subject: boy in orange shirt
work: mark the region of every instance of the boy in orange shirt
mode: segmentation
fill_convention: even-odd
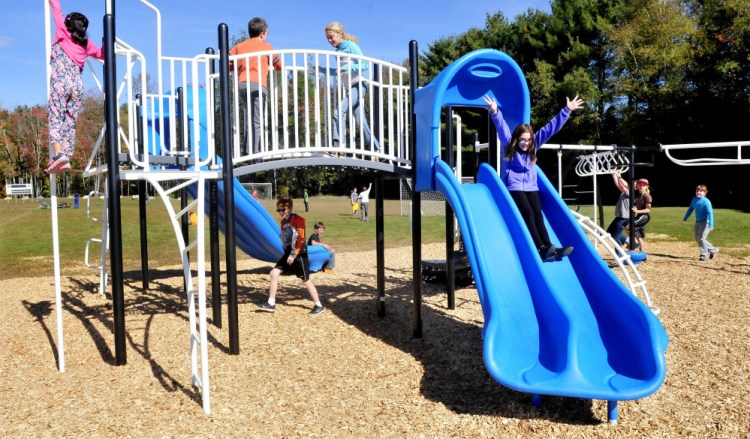
[[[230,56],[235,55],[246,55],[239,59],[237,64],[239,101],[245,115],[245,129],[241,149],[243,155],[248,154],[248,128],[250,116],[252,113],[253,131],[253,153],[260,153],[261,123],[261,103],[266,107],[267,97],[267,80],[271,62],[275,70],[281,70],[281,59],[277,56],[254,56],[249,54],[256,52],[275,50],[272,46],[266,42],[268,38],[268,26],[266,21],[262,18],[257,17],[250,20],[248,24],[249,39],[243,41],[234,46],[229,52]],[[250,114],[249,112],[249,100],[253,104]],[[233,69],[233,62],[230,61],[230,69]]]

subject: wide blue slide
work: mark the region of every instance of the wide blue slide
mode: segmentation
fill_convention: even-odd
[[[487,107],[481,99],[485,93],[496,98],[510,127],[529,120],[529,102],[525,79],[514,61],[502,52],[484,49],[466,55],[449,66],[427,86],[417,91],[415,101],[417,124],[417,190],[440,190],[453,208],[458,221],[475,280],[484,317],[484,362],[494,380],[510,388],[535,395],[553,395],[606,400],[612,402],[646,397],[656,391],[664,381],[666,370],[664,354],[668,343],[666,332],[654,313],[628,290],[602,259],[544,174],[538,170],[543,213],[554,245],[573,245],[576,249],[569,257],[553,262],[542,262],[518,210],[496,171],[486,163],[481,166],[476,184],[460,184],[447,164],[440,159],[440,115],[443,106]]]
[[[248,255],[256,259],[274,263],[280,259],[283,254],[278,219],[274,219],[260,202],[253,197],[241,184],[236,177],[233,183],[235,230],[237,247]],[[156,133],[150,146],[152,153],[159,151],[158,146],[160,136],[164,137],[165,144],[169,142],[168,119],[169,105],[165,104],[162,110],[154,109],[150,112],[149,129],[153,128]],[[328,250],[321,246],[308,246],[308,256],[311,271],[319,271],[328,261],[330,257]],[[224,185],[221,180],[218,184],[218,214],[220,231],[224,233]],[[184,94],[187,98],[188,122],[191,132],[194,128],[192,113],[193,109],[193,89],[189,86]],[[201,149],[200,153],[201,157],[205,157],[207,153],[207,128],[202,122],[199,128]],[[200,89],[198,94],[199,98],[199,110],[201,114],[201,121],[206,121],[205,90]],[[196,186],[189,186],[188,191],[193,199],[198,195]],[[308,222],[305,227],[309,236],[312,232],[313,224]],[[165,120],[164,124],[158,123],[158,117],[162,113]],[[209,213],[209,205],[206,201],[205,206],[206,214]],[[207,198],[209,191],[205,191]],[[222,163],[219,157],[217,162]],[[162,127],[165,132],[161,133]]]

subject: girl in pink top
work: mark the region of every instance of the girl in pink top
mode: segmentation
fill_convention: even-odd
[[[69,160],[74,151],[76,122],[82,108],[83,82],[81,75],[84,63],[89,56],[99,59],[103,59],[102,49],[89,40],[87,35],[88,19],[82,14],[73,12],[63,18],[59,0],[49,0],[51,11],[54,18],[56,30],[52,43],[51,60],[50,94],[48,101],[48,123],[50,142],[55,152],[46,172],[50,174],[62,173],[70,170]]]

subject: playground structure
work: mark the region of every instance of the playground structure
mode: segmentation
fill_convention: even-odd
[[[206,332],[206,280],[204,215],[198,215],[195,240],[183,233],[189,212],[206,211],[210,220],[211,252],[218,251],[218,229],[223,229],[226,238],[230,352],[238,354],[237,340],[230,335],[236,325],[236,273],[232,264],[236,247],[259,259],[275,261],[280,251],[274,222],[236,182],[234,176],[291,166],[333,166],[363,170],[377,174],[376,189],[382,189],[383,177],[411,177],[416,184],[411,213],[415,235],[414,258],[414,336],[420,336],[420,191],[441,191],[452,208],[446,214],[446,229],[453,229],[453,211],[464,235],[484,314],[485,363],[495,379],[508,387],[531,394],[538,404],[540,395],[557,395],[610,400],[609,421],[617,421],[617,401],[644,397],[656,390],[664,379],[667,338],[656,316],[616,279],[595,252],[554,189],[540,171],[545,213],[555,239],[573,243],[577,250],[569,260],[545,265],[532,256],[528,237],[502,183],[497,178],[497,170],[483,164],[476,184],[459,184],[455,175],[450,141],[445,162],[440,157],[440,114],[443,107],[460,106],[483,107],[480,97],[490,89],[515,124],[529,119],[528,93],[522,74],[508,57],[496,51],[478,51],[458,60],[421,91],[404,85],[417,83],[416,72],[366,57],[353,57],[357,63],[369,63],[368,122],[383,148],[377,152],[356,133],[363,129],[351,120],[347,123],[348,140],[335,148],[331,140],[331,119],[339,96],[357,85],[308,72],[337,65],[340,57],[332,52],[284,50],[252,56],[282,55],[285,68],[280,75],[270,77],[269,96],[270,112],[264,116],[260,151],[241,151],[242,124],[239,113],[232,112],[240,98],[230,73],[226,25],[219,25],[219,55],[208,53],[189,58],[158,57],[159,93],[149,95],[144,84],[139,97],[131,92],[137,66],[146,73],[146,61],[137,50],[114,38],[114,15],[105,15],[106,74],[104,84],[106,97],[124,96],[128,110],[128,127],[104,131],[97,148],[107,143],[106,164],[95,163],[99,151],[95,151],[85,169],[84,176],[106,176],[105,206],[102,259],[110,252],[114,321],[116,364],[125,364],[121,243],[119,217],[119,180],[138,181],[144,196],[146,183],[154,187],[171,216],[183,264],[190,315],[191,368],[193,382],[200,390],[204,411],[210,412]],[[384,313],[382,201],[378,196],[376,223],[378,230],[378,314]],[[52,179],[56,295],[59,303],[60,289],[55,187]],[[128,69],[119,92],[115,84],[114,53],[125,58]],[[117,99],[107,99],[107,127],[117,127]],[[59,304],[57,308],[59,368],[65,370]],[[479,235],[482,230],[498,231],[492,249],[482,245]],[[168,198],[182,192],[183,205],[175,210]],[[215,142],[219,116],[223,151],[218,151]],[[503,278],[491,271],[490,262],[504,266]],[[506,326],[505,319],[520,322],[516,331]],[[416,66],[416,44],[411,44],[410,57]],[[290,101],[315,110],[299,112]],[[164,87],[162,69],[165,65],[170,82]],[[496,145],[491,145],[491,157],[497,158]],[[144,283],[148,279],[144,257]],[[606,300],[601,290],[610,289]],[[453,125],[450,113],[445,124]],[[188,191],[194,200],[186,203]],[[221,302],[214,302],[215,313]]]

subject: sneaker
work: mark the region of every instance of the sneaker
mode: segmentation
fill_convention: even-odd
[[[706,261],[706,257],[704,256],[700,256],[698,260],[701,261]]]
[[[568,246],[555,250],[555,256],[556,258],[560,258],[569,256],[572,252],[574,248],[573,246]]]
[[[550,247],[543,247],[539,250],[541,258],[546,262],[548,262],[554,260],[556,251],[557,250],[555,246],[553,245],[548,246]]]
[[[717,255],[719,252],[719,248],[716,248],[715,251],[711,252],[709,252],[709,259],[714,259]]]
[[[67,172],[71,170],[71,167],[69,163],[64,163],[64,164],[48,171],[49,175],[61,174]]]
[[[336,272],[333,269],[329,268],[324,268],[323,271],[323,273],[328,274],[333,274]]]
[[[53,157],[49,166],[44,170],[49,174],[55,174],[60,172],[64,172],[70,169],[69,160],[67,156],[60,152]]]
[[[323,313],[324,312],[324,308],[321,304],[321,306],[315,305],[309,313],[311,315],[318,315]]]
[[[270,304],[266,302],[261,304],[256,304],[257,309],[261,311],[272,313],[275,311],[275,305],[270,305]]]

